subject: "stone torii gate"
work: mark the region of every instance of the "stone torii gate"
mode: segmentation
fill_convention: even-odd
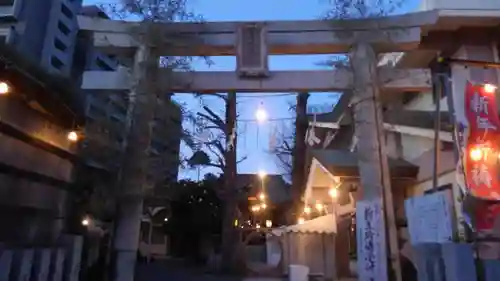
[[[363,215],[358,216],[358,230],[378,234],[371,240],[373,252],[358,247],[358,261],[375,259],[370,272],[360,272],[360,280],[366,281],[371,280],[384,281],[388,280],[385,228],[389,230],[390,256],[397,280],[402,280],[399,265],[397,237],[384,140],[382,136],[382,121],[379,103],[382,93],[384,97],[409,91],[430,91],[430,72],[426,69],[396,69],[389,67],[378,67],[378,54],[390,52],[405,52],[417,49],[434,52],[450,43],[449,39],[432,36],[436,27],[456,28],[458,20],[437,10],[383,18],[339,21],[280,21],[249,23],[232,22],[184,23],[157,24],[156,28],[166,34],[173,32],[200,39],[190,48],[169,48],[169,53],[165,55],[204,56],[236,55],[238,60],[238,70],[228,72],[175,72],[168,83],[161,79],[164,70],[159,70],[158,86],[161,91],[182,93],[257,92],[354,91],[352,104],[355,114],[356,135],[359,140],[357,150],[360,156],[359,167],[363,197],[362,201],[366,211],[384,214],[384,206],[389,211],[375,220]],[[79,17],[80,28],[92,32],[94,46],[104,52],[135,58],[133,70],[121,69],[117,71],[89,71],[84,74],[82,89],[91,90],[121,91],[130,90],[145,93],[138,90],[137,86],[145,83],[144,71],[140,71],[140,64],[150,53],[151,46],[131,35],[131,30],[140,30],[140,23],[133,23],[92,18]],[[269,71],[267,67],[267,56],[275,54],[328,54],[349,52],[351,60],[351,70],[337,69],[325,71]],[[122,243],[130,245],[124,251],[134,251],[139,229]],[[161,48],[161,39],[159,44],[155,48]]]

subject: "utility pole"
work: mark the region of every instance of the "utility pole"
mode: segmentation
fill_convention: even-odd
[[[393,280],[398,281],[402,280],[397,239],[397,234],[389,168],[385,144],[385,137],[382,125],[383,121],[382,112],[380,105],[380,90],[377,72],[377,56],[372,47],[366,43],[357,43],[350,52],[350,60],[353,73],[353,96],[352,105],[354,114],[355,134],[358,140],[357,149],[358,163],[361,185],[361,205],[367,206],[362,216],[357,216],[358,236],[358,242],[362,241],[366,247],[358,246],[358,272],[360,281],[382,281]],[[390,278],[391,274],[387,275],[387,235],[389,239],[390,258],[394,279]],[[373,216],[374,212],[380,212],[381,216]]]

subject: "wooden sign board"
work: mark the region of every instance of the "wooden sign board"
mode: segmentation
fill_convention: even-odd
[[[446,190],[431,194],[410,198],[405,201],[405,210],[408,223],[408,229],[410,237],[410,241],[412,245],[423,243],[443,243],[452,241],[454,236],[455,230],[452,190]]]
[[[356,211],[357,239],[358,263],[358,276],[360,281],[388,281],[387,258],[387,251],[385,235],[383,206],[381,198],[374,200],[363,200],[357,202]]]

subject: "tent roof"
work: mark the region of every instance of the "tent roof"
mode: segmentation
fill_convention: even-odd
[[[335,219],[332,213],[322,216],[306,221],[302,224],[297,224],[289,226],[280,227],[272,230],[273,234],[278,235],[282,235],[280,234],[288,232],[311,233],[325,233],[329,234],[332,233],[336,233],[336,226]]]

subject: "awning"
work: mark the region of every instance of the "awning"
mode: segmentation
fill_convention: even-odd
[[[323,203],[327,203],[331,200],[328,192],[332,185],[334,185],[337,177],[344,181],[343,179],[352,179],[356,180],[359,178],[358,163],[358,158],[357,153],[346,150],[334,150],[326,149],[324,150],[313,150],[311,153],[312,158],[303,198],[304,201],[310,203],[318,200]],[[391,179],[415,179],[419,171],[419,167],[407,161],[400,159],[388,158]],[[348,186],[340,188],[347,192]]]
[[[343,177],[359,177],[358,166],[358,157],[356,152],[351,152],[347,150],[329,150],[313,150],[312,153],[313,158],[315,159],[333,175]],[[418,173],[418,167],[407,161],[400,159],[388,158],[389,169],[393,178],[415,178]]]

